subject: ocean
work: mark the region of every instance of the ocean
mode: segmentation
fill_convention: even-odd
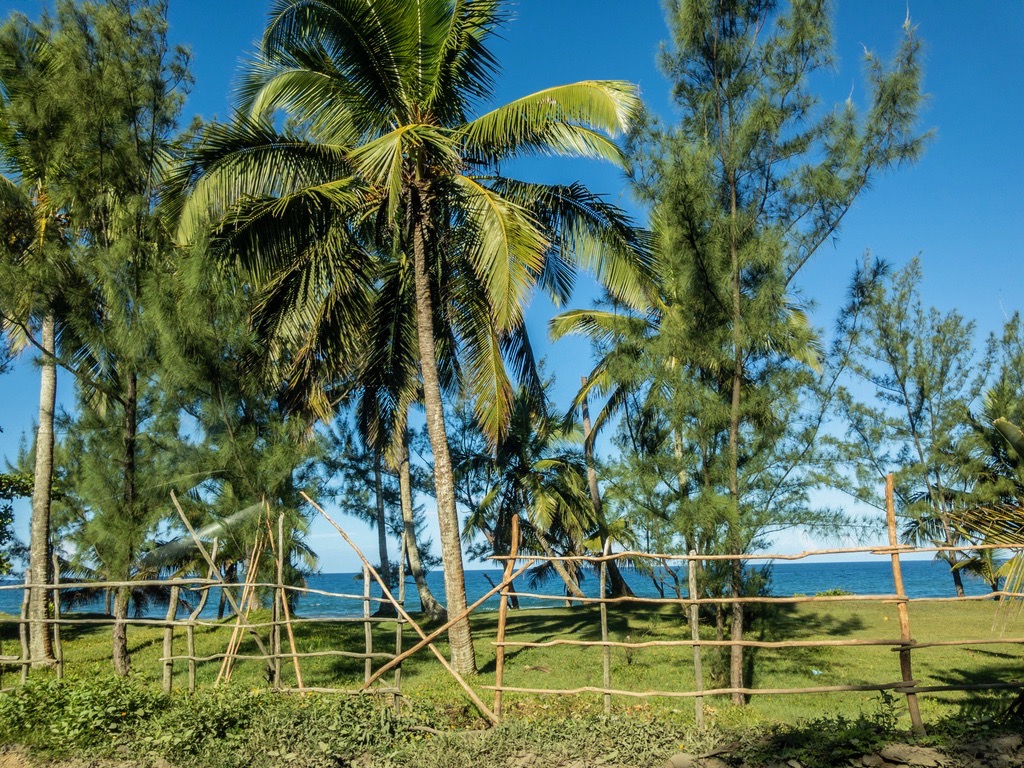
[[[780,562],[771,565],[770,594],[776,596],[813,595],[818,592],[838,589],[857,594],[893,594],[892,568],[887,558],[874,561],[798,563]],[[903,560],[902,565],[906,590],[909,597],[955,597],[955,591],[948,564],[933,560]],[[300,597],[296,614],[306,617],[349,617],[362,615],[362,601],[311,594]],[[361,595],[364,590],[360,573],[319,573],[308,577],[308,587],[322,591]],[[468,602],[473,603],[501,581],[500,569],[466,570]],[[518,591],[564,597],[564,585],[555,575],[535,584],[522,577],[515,582]],[[624,577],[636,594],[642,597],[659,597],[651,577],[626,568]],[[23,592],[18,589],[1,589],[0,594],[0,613],[19,614]],[[984,595],[990,592],[988,585],[980,579],[965,573],[964,586],[968,595]],[[443,574],[440,570],[427,575],[433,595],[444,602]],[[414,582],[409,577],[406,588],[406,609],[415,612],[421,608]],[[580,587],[587,596],[597,596],[598,580],[596,572],[586,572]],[[521,607],[526,608],[565,604],[560,600],[551,601],[537,598],[521,598]],[[203,614],[204,618],[216,615],[219,594],[214,589]],[[160,618],[166,615],[166,607],[156,606],[142,614],[147,617]],[[496,594],[486,602],[482,610],[497,610],[499,599]],[[97,601],[76,610],[94,612],[102,610],[102,603]],[[379,597],[381,592],[374,583],[370,594]]]

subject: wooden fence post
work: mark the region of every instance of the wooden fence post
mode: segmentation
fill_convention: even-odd
[[[63,678],[64,671],[63,666],[63,651],[61,633],[60,577],[59,561],[55,552],[52,557],[53,575],[53,591],[54,613],[53,638],[53,649],[56,662],[56,676],[58,680]]]
[[[511,533],[509,558],[505,563],[503,582],[506,586],[499,592],[500,598],[496,646],[494,713],[497,718],[501,717],[503,691],[502,690],[505,655],[505,649],[504,645],[508,610],[509,586],[509,578],[514,570],[519,542],[519,520],[518,515],[513,515],[511,521]]]
[[[398,569],[398,603],[404,609],[406,592],[405,575],[405,559],[407,555],[407,537],[406,532],[403,528],[400,547]],[[401,616],[401,611],[396,611],[395,657],[401,656],[403,641],[404,621]],[[396,711],[400,710],[401,663],[395,667],[393,686],[396,692],[392,697],[392,704]]]
[[[599,587],[600,603],[601,636],[603,645],[603,689],[610,689],[611,685],[610,667],[611,663],[611,649],[609,645],[609,633],[606,598],[607,566],[607,560],[602,558],[600,569]],[[608,692],[603,697],[604,715],[611,715],[611,696]],[[607,537],[603,550],[603,556],[607,558],[610,553],[611,539]]]
[[[172,691],[173,675],[173,643],[174,623],[177,613],[179,594],[179,588],[176,584],[170,588],[169,603],[166,619],[168,623],[165,627],[163,637],[163,658],[162,688],[165,695],[169,695]]]
[[[695,602],[691,602],[689,607],[690,619],[691,639],[694,643],[693,648],[695,692],[699,694],[703,691],[702,657],[701,653],[699,625],[699,605]],[[690,550],[689,554],[691,559],[687,563],[689,592],[690,601],[694,601],[698,598],[697,585],[697,576],[698,562],[695,558],[697,554],[695,550]],[[704,730],[705,725],[704,721],[703,696],[698,695],[695,699],[695,719],[696,727],[700,730]]]
[[[272,677],[274,689],[280,689],[282,681],[282,655],[281,621],[283,613],[283,602],[286,598],[284,588],[283,574],[284,558],[283,525],[283,512],[278,519],[278,537],[277,545],[273,547],[276,563],[276,583],[272,605],[272,627],[273,633],[272,652],[274,656]],[[268,516],[267,520],[268,530],[270,527],[269,504],[267,508]],[[269,532],[272,547],[274,543],[273,530]]]
[[[20,673],[20,679],[21,685],[25,685],[27,682],[31,660],[32,662],[28,634],[28,612],[30,596],[30,588],[26,585],[20,614],[19,629],[19,637],[21,649],[21,657],[22,661]]]
[[[908,686],[914,686],[910,648],[913,643],[911,636],[907,598],[903,580],[899,553],[894,551],[891,556],[894,586],[897,597],[897,607],[900,626],[902,644],[899,654],[902,679]],[[894,496],[894,476],[890,473],[886,477],[885,496],[889,544],[892,548],[898,546]],[[921,717],[916,693],[907,690],[906,695],[909,713],[915,733],[922,735],[926,732]]]
[[[370,601],[371,585],[371,577],[368,565],[364,564],[363,570],[364,592],[364,633],[366,653],[364,664],[364,685],[368,684],[373,672],[372,665],[373,639],[371,617]]]

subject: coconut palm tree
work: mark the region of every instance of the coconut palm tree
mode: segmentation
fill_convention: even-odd
[[[443,347],[450,344],[463,361],[460,379],[476,400],[479,420],[495,439],[505,430],[514,391],[504,366],[508,358],[521,368],[520,330],[526,298],[538,284],[560,301],[568,297],[577,268],[589,268],[626,302],[639,300],[644,244],[621,213],[578,185],[542,185],[507,178],[496,171],[498,163],[524,156],[553,154],[623,161],[613,137],[626,129],[640,107],[634,86],[618,81],[588,81],[542,90],[470,119],[471,111],[491,97],[497,63],[486,43],[504,19],[496,0],[278,0],[241,92],[240,110],[233,122],[208,129],[180,171],[180,184],[191,193],[182,209],[179,237],[194,240],[213,219],[219,244],[266,281],[267,299],[260,317],[280,350],[284,340],[296,343],[286,363],[309,372],[321,364],[327,350],[335,360],[351,361],[350,375],[363,349],[370,289],[382,264],[396,258],[413,280],[409,309],[433,455],[448,612],[456,616],[465,610],[465,588],[450,459],[442,403]],[[464,674],[475,670],[475,660],[468,620],[454,624],[449,635],[454,667]],[[271,117],[282,109],[290,126],[279,130]]]
[[[0,203],[4,225],[3,256],[0,260],[0,275],[3,286],[2,323],[18,351],[33,347],[39,350],[41,377],[39,413],[36,440],[29,555],[28,583],[41,585],[47,583],[50,570],[50,528],[56,392],[58,317],[62,303],[62,285],[68,281],[61,266],[67,254],[66,220],[58,197],[68,117],[59,92],[59,58],[49,29],[34,24],[21,14],[14,14],[0,29],[0,160],[5,175],[0,176]],[[39,663],[54,659],[47,624],[47,591],[31,588],[29,605],[31,657]]]

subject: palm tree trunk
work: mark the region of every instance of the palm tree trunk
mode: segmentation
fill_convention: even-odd
[[[421,605],[421,610],[433,621],[444,621],[447,617],[446,611],[433,595],[428,585],[420,557],[415,530],[410,461],[408,443],[405,443],[399,471],[400,496],[406,547],[406,555],[410,572],[414,578]]]
[[[375,448],[374,453],[374,468],[373,466],[376,504],[376,521],[380,568],[384,578],[390,585],[392,575],[387,546],[387,525],[382,483],[381,452]]]
[[[467,606],[459,521],[455,503],[454,478],[448,443],[433,334],[433,313],[426,259],[425,229],[428,220],[415,199],[411,208],[416,299],[417,329],[427,426],[433,456],[436,499],[443,561],[447,611],[451,617],[462,614]],[[454,624],[448,631],[452,665],[459,674],[470,675],[476,672],[475,654],[470,626],[468,618]]]
[[[580,598],[586,597],[575,580],[566,567],[564,562],[557,559],[555,554],[550,545],[540,530],[534,527],[534,533],[544,552],[547,557],[552,558],[549,562],[566,586],[567,592],[571,597]]]
[[[116,676],[124,677],[128,675],[130,670],[130,658],[127,643],[127,625],[121,622],[127,618],[130,599],[130,590],[126,587],[119,587],[116,591],[114,600],[113,615],[116,622],[113,628],[113,663]]]
[[[30,592],[28,616],[29,620],[30,654],[34,666],[50,664],[54,659],[49,628],[45,621],[48,617],[48,591],[42,586],[48,583],[51,565],[50,531],[51,523],[51,493],[54,458],[54,417],[56,394],[55,317],[47,313],[42,322],[41,341],[43,349],[41,368],[39,419],[37,434],[30,534],[29,573]]]

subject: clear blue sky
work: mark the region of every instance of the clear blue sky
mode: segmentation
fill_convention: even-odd
[[[804,273],[799,288],[817,303],[815,322],[829,328],[854,266],[866,249],[898,265],[920,253],[925,273],[924,300],[943,309],[955,308],[977,321],[981,335],[999,327],[1005,315],[1024,306],[1024,150],[1020,147],[1024,134],[1024,3],[1009,0],[982,3],[953,0],[912,1],[908,10],[926,44],[926,91],[931,95],[923,126],[935,129],[935,138],[921,162],[877,181],[856,203],[835,243],[825,246]],[[625,79],[638,83],[651,110],[671,120],[667,83],[656,68],[656,54],[667,33],[659,0],[524,0],[510,4],[514,17],[493,47],[504,68],[495,100],[502,101],[548,86],[583,79]],[[239,66],[261,33],[269,3],[264,0],[171,0],[171,38],[193,49],[196,84],[185,110],[185,123],[195,113],[207,118],[229,115],[232,85]],[[863,99],[862,55],[865,46],[886,57],[898,42],[908,8],[904,0],[849,0],[836,4],[837,69],[818,81],[824,104]],[[31,429],[37,408],[37,370],[27,359],[11,374],[0,378],[0,454],[14,456],[21,434]],[[528,314],[531,333],[558,379],[556,395],[566,405],[581,375],[590,368],[589,349],[581,342],[546,343],[546,326],[552,312],[546,301],[537,298]],[[564,181],[579,179],[640,216],[615,169],[589,162],[548,161],[523,168],[535,179]],[[350,570],[354,561],[325,526],[315,526],[312,545],[321,554],[324,571]],[[44,5],[37,0],[0,0],[0,15],[16,10],[35,17]],[[584,307],[597,296],[592,284],[582,281],[573,304]],[[776,550],[802,549],[807,543],[795,535],[780,538]],[[17,507],[19,533],[27,530],[27,504]],[[360,531],[359,542],[374,552],[370,533]],[[69,399],[70,382],[61,378],[62,396]]]

